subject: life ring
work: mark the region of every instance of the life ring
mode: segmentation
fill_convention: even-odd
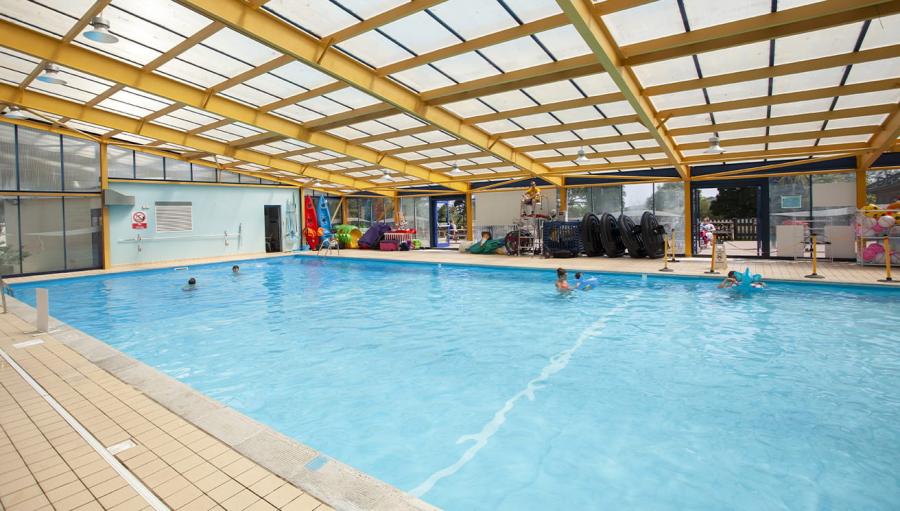
[[[614,258],[624,255],[626,248],[623,243],[618,223],[613,215],[605,213],[600,216],[600,228],[601,242],[603,249],[607,256]]]
[[[656,216],[651,212],[647,211],[643,213],[641,220],[641,230],[642,240],[648,257],[653,258],[659,258],[664,256],[665,248],[665,229],[659,225]]]
[[[633,258],[644,258],[647,254],[642,237],[641,228],[634,223],[630,216],[623,214],[618,218],[618,223],[624,245],[628,248],[629,255]]]

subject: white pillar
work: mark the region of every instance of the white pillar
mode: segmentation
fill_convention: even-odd
[[[37,308],[36,327],[39,332],[49,332],[49,305],[48,290],[45,288],[36,288],[36,310]]]

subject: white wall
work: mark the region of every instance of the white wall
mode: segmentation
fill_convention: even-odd
[[[475,209],[474,225],[478,226],[511,224],[520,215],[520,206],[524,189],[508,191],[473,193],[474,211]],[[541,189],[543,206],[546,212],[557,209],[557,190],[553,188]]]
[[[264,205],[281,205],[283,250],[298,249],[299,201],[297,190],[292,188],[217,186],[133,183],[111,183],[110,187],[116,191],[135,197],[135,206],[113,206],[109,207],[111,261],[113,265],[141,263],[261,252],[265,251]],[[193,231],[182,233],[155,233],[155,205],[157,201],[192,202]],[[139,209],[146,214],[148,225],[146,230],[132,230],[132,214]],[[230,238],[226,246],[223,233],[236,234],[240,228],[241,238]],[[293,238],[289,231],[291,226],[286,218],[293,208]],[[145,240],[140,243],[141,251],[133,240],[138,234]]]

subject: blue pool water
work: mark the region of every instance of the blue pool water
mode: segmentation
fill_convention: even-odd
[[[714,509],[896,509],[900,498],[900,291],[843,287],[778,284],[748,299],[701,279],[664,279],[601,275],[601,288],[561,298],[554,290],[552,272],[297,258],[243,262],[241,275],[232,277],[229,264],[47,282],[53,315],[278,430],[438,506],[452,510],[638,509],[647,510]],[[33,304],[35,284],[15,286],[16,296]],[[188,276],[196,276],[200,287],[191,293],[180,290]]]

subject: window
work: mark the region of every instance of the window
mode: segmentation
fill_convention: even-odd
[[[135,176],[137,179],[158,180],[164,179],[163,161],[163,157],[140,152],[135,152]]]
[[[188,232],[192,231],[192,202],[155,202],[156,214],[156,232]]]
[[[134,179],[134,152],[130,150],[125,149],[115,146],[107,146],[107,159],[109,178],[115,178]]]
[[[19,180],[21,190],[45,191],[62,191],[62,175],[61,146],[60,135],[28,128],[18,127],[18,158]]]
[[[191,164],[184,161],[166,158],[164,161],[165,165],[165,174],[166,180],[181,181],[191,181]]]
[[[99,144],[92,141],[70,137],[63,137],[63,172],[65,180],[64,186],[66,191],[95,192],[100,190],[99,161]]]

